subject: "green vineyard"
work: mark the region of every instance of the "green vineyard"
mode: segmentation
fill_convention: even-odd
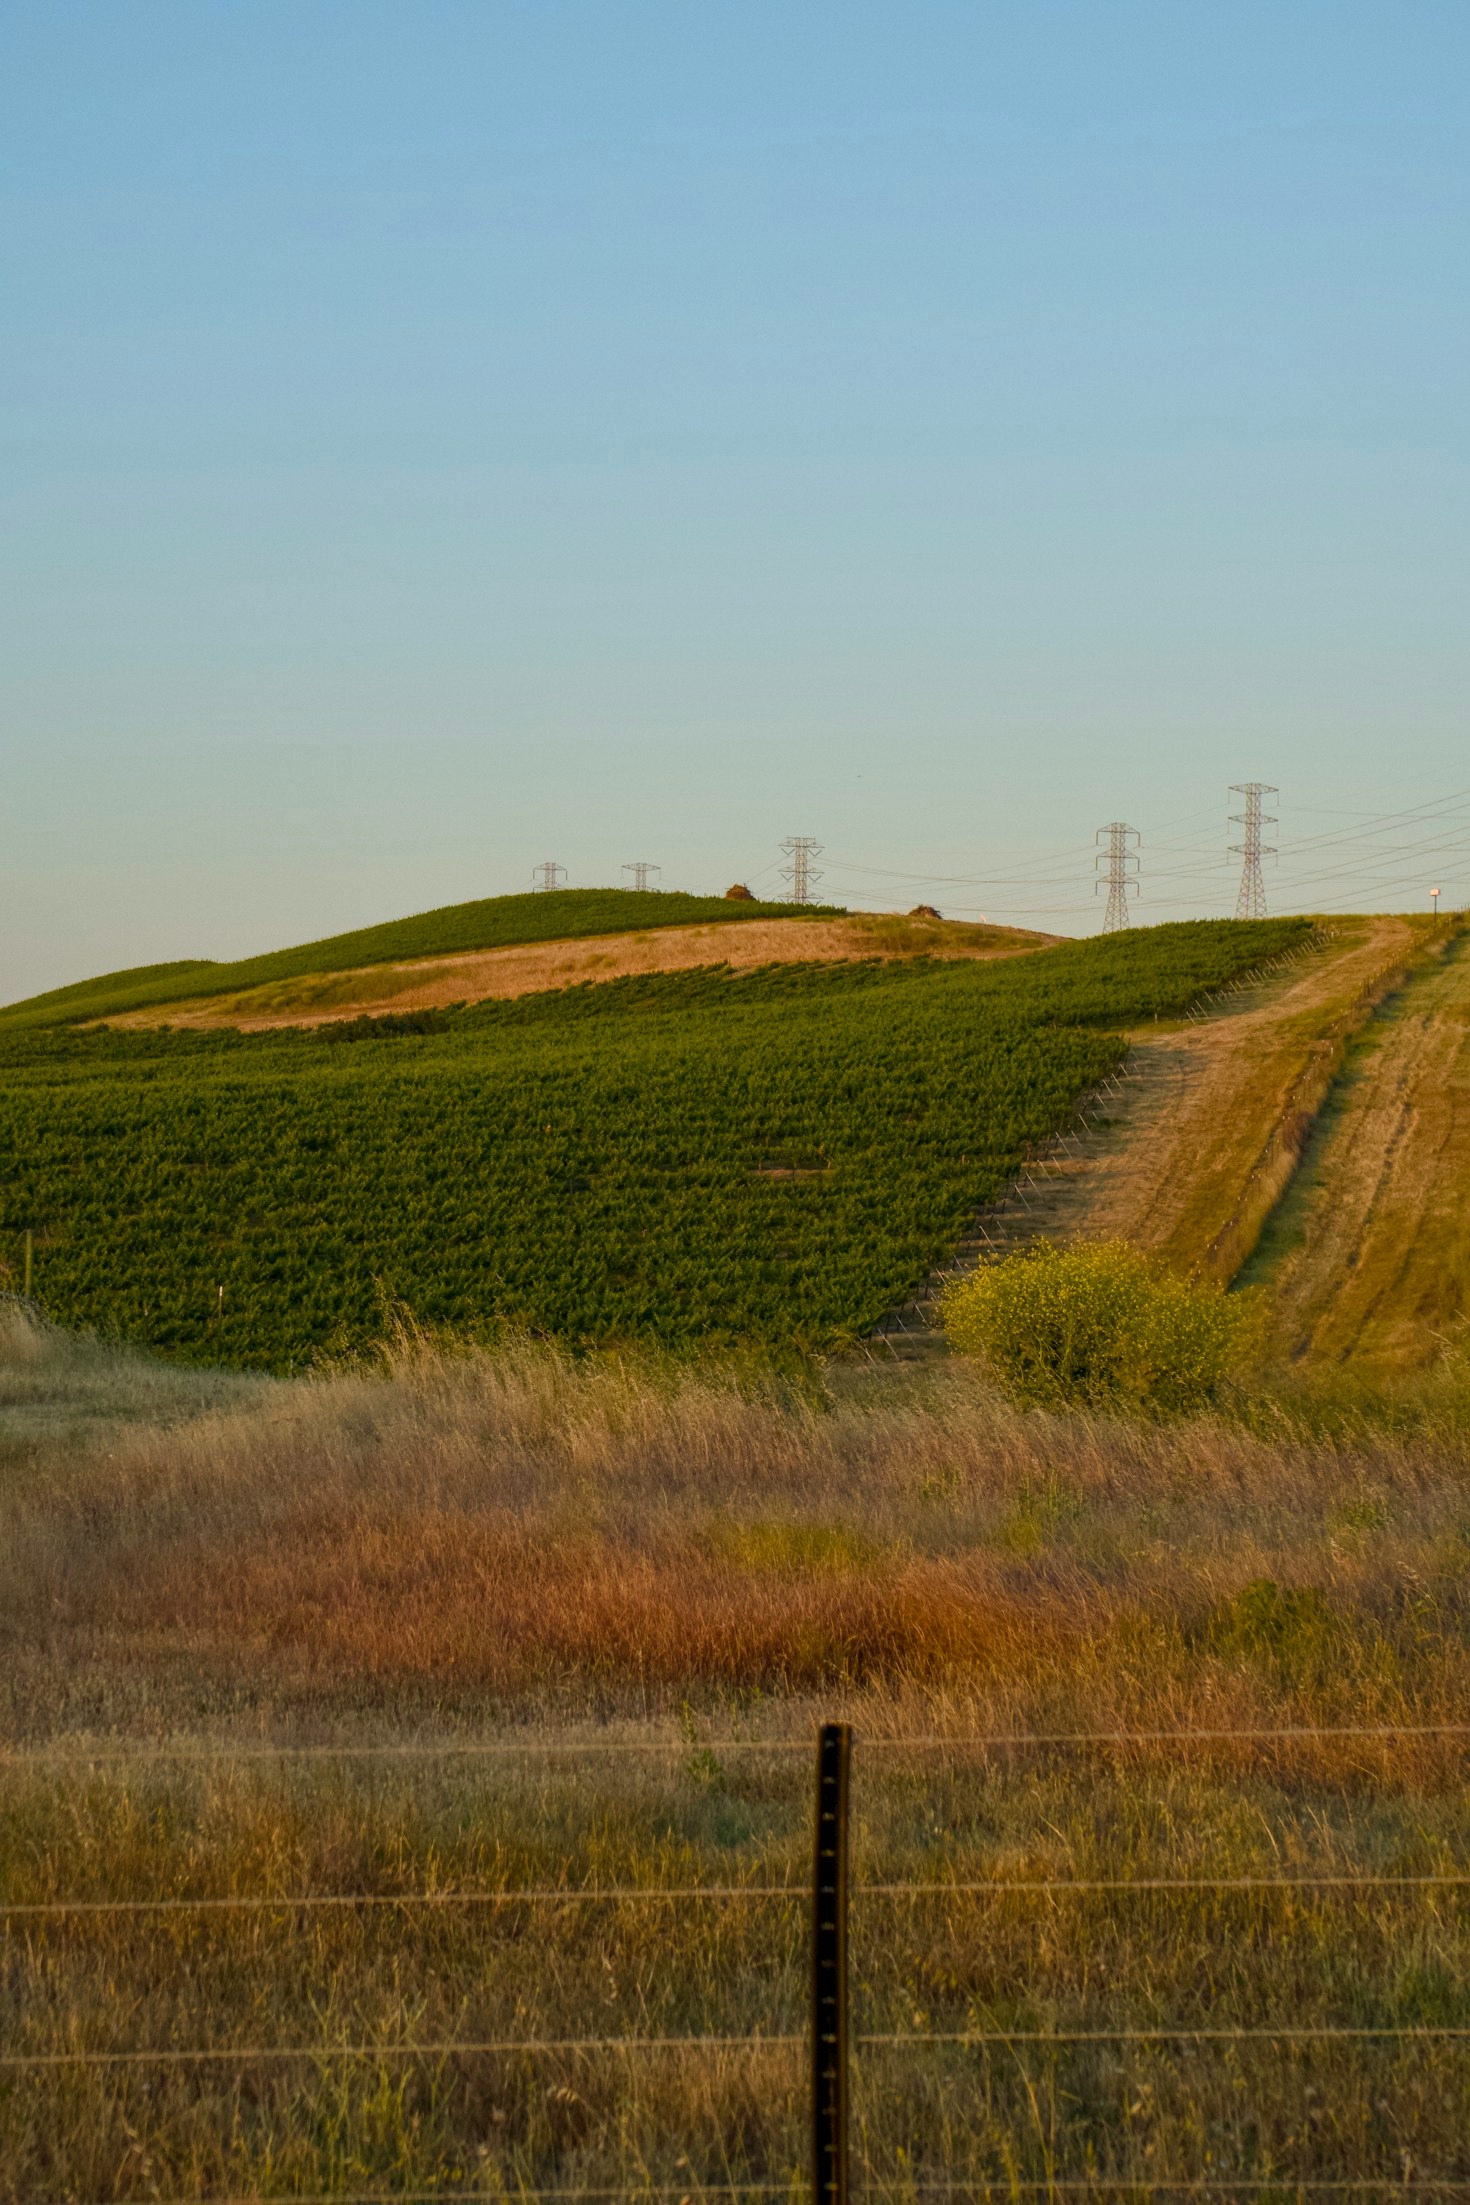
[[[970,1215],[1125,1052],[1120,1027],[1184,1009],[1199,993],[1301,938],[1306,922],[1200,922],[1132,932],[999,963],[803,965],[646,976],[472,1007],[263,1034],[21,1027],[0,1036],[0,1247],[13,1288],[25,1232],[35,1235],[35,1295],[53,1318],[190,1359],[285,1371],[372,1344],[397,1312],[474,1334],[513,1324],[585,1344],[626,1338],[836,1345],[871,1324],[948,1251]]]

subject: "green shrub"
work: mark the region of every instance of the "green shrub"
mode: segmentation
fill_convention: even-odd
[[[1284,1586],[1269,1578],[1256,1579],[1216,1606],[1210,1617],[1206,1635],[1211,1650],[1228,1660],[1255,1659],[1275,1669],[1288,1681],[1306,1682],[1323,1679],[1343,1654],[1343,1626],[1317,1588]]]
[[[1117,1240],[1061,1248],[1045,1241],[955,1281],[942,1296],[941,1317],[950,1345],[961,1354],[983,1358],[998,1383],[1016,1400],[1044,1403],[1080,1403],[1099,1407],[1133,1403],[1168,1410],[1192,1409],[1207,1401],[1238,1352],[1252,1305],[1248,1298],[1181,1280],[1125,1242]]]

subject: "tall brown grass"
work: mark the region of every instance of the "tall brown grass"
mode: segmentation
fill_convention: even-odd
[[[1318,1432],[1277,1412],[1164,1424],[1017,1413],[957,1364],[926,1381],[858,1367],[803,1381],[613,1358],[577,1363],[543,1346],[461,1356],[406,1337],[383,1369],[307,1383],[220,1385],[170,1372],[161,1405],[155,1370],[56,1341],[12,1348],[8,1385],[35,1398],[0,1497],[0,1720],[16,1738],[92,1724],[194,1723],[233,1703],[259,1723],[321,1723],[395,1710],[501,1720],[545,1710],[640,1717],[750,1694],[959,1694],[985,1722],[1190,1720],[1215,1710],[1375,1711],[1385,1721],[1462,1705],[1466,1450],[1453,1425]],[[1333,1660],[1227,1658],[1210,1620],[1257,1580],[1314,1589]],[[48,1389],[90,1398],[85,1427],[38,1412]]]
[[[887,2033],[1171,2026],[1470,2025],[1470,1920],[1459,1888],[1220,1889],[1217,1878],[1438,1872],[1470,1860],[1462,1742],[1439,1736],[985,1748],[982,1734],[1462,1720],[1470,1492],[1456,1391],[1399,1403],[1260,1400],[1177,1425],[1016,1412],[959,1365],[924,1377],[859,1367],[789,1375],[567,1357],[527,1344],[487,1357],[404,1337],[384,1367],[291,1385],[175,1372],[11,1323],[0,1368],[0,1901],[264,1895],[272,1904],[238,1913],[0,1917],[0,2051],[217,2046],[222,2065],[105,2070],[80,2062],[0,2082],[0,2201],[462,2193],[503,2200],[544,2184],[709,2197],[721,2182],[804,2194],[800,2053],[761,2040],[802,2031],[804,1911],[793,1897],[657,1905],[621,1900],[424,1909],[422,1892],[802,1883],[811,1835],[805,1758],[764,1750],[843,1710],[858,1727],[856,1877],[926,1889],[856,1902],[852,1937],[860,2030]],[[996,2199],[1095,2176],[1140,2193],[1156,2182],[1378,2180],[1466,2173],[1467,2061],[1453,2042],[1046,2047],[1008,2039],[984,2053],[931,2047],[859,2053],[856,2146],[870,2196],[904,2200],[935,2179]],[[404,2054],[407,2042],[711,2033],[735,2041],[660,2054]],[[1199,1881],[1185,1893],[942,1892],[935,1884],[1165,1874]],[[294,1902],[314,1891],[402,1901],[314,1914]],[[269,2045],[315,2046],[304,2062],[261,2062]],[[483,1760],[452,1749],[488,1740],[515,1750]]]

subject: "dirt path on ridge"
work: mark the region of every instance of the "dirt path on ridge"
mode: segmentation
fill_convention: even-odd
[[[1248,1275],[1271,1288],[1286,1355],[1407,1367],[1427,1365],[1465,1332],[1470,1305],[1470,939],[1451,942],[1442,961],[1415,975],[1366,1028],[1333,1088],[1297,1178],[1266,1234]]]
[[[1088,1139],[1075,1163],[1065,1163],[1031,1192],[1020,1238],[1125,1238],[1188,1269],[1202,1262],[1246,1200],[1252,1178],[1298,1084],[1356,997],[1411,951],[1415,931],[1401,918],[1377,917],[1336,921],[1339,937],[1284,977],[1271,979],[1233,999],[1199,1023],[1133,1034],[1128,1083],[1108,1120]]]

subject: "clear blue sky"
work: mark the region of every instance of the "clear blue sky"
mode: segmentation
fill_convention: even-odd
[[[1446,899],[1470,902],[1467,420],[1470,13],[1462,0],[836,5],[380,0],[54,0],[6,9],[0,40],[0,741],[0,997],[154,957],[237,953],[527,882],[543,856],[588,884],[646,856],[672,887],[768,882],[783,834],[819,835],[831,893],[1092,927],[1087,843],[1112,816],[1144,829],[1144,917],[1229,906],[1226,784],[1250,776],[1281,784],[1281,903],[1418,902],[1440,860],[1420,847],[1442,830]],[[1401,830],[1373,815],[1461,793]]]

